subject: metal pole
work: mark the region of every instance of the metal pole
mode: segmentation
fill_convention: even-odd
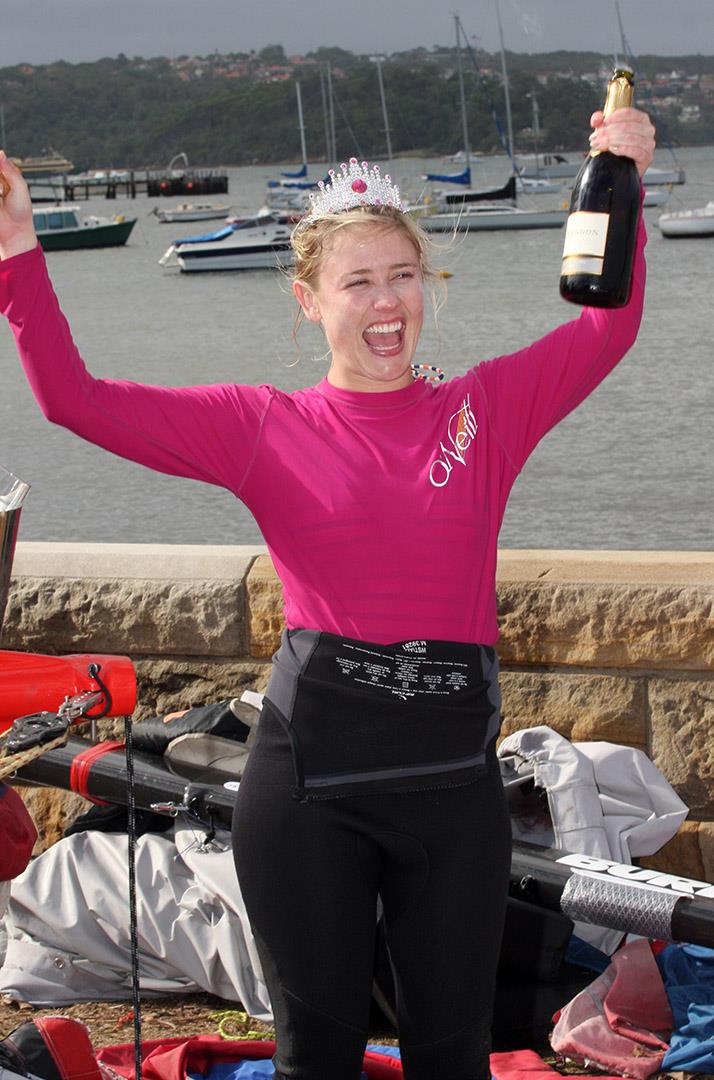
[[[327,80],[328,94],[329,114],[331,142],[329,158],[333,163],[337,161],[336,144],[334,102],[332,87],[331,65],[328,61],[327,68]]]
[[[535,92],[533,91],[530,96],[532,101],[533,119],[534,147],[536,162],[536,169],[538,166],[539,147],[540,135],[539,108]]]
[[[389,124],[387,112],[382,73],[382,66],[383,56],[374,57],[377,67],[380,95],[387,149],[387,158],[390,163],[392,159],[392,151]]]
[[[465,158],[465,168],[470,169],[470,147],[468,126],[462,62],[461,47],[461,34],[463,30],[461,26],[459,16],[454,14],[456,34],[457,60],[457,67],[459,87],[463,138],[463,146]]]
[[[327,163],[331,163],[331,151],[329,121],[327,105],[327,99],[325,83],[325,72],[322,64],[319,65],[320,81],[323,115],[323,119],[325,130],[325,158]]]
[[[307,168],[307,156],[305,136],[305,129],[304,125],[300,82],[296,80],[296,87],[298,115],[301,144],[302,162]]]
[[[510,97],[509,82],[505,57],[505,50],[499,0],[495,0],[495,4],[500,44],[502,74],[504,89],[507,129],[508,151],[514,171],[515,172],[513,132]]]

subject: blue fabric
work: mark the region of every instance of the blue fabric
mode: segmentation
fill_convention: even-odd
[[[187,237],[173,241],[174,245],[180,245],[222,240],[231,235],[235,230],[234,226],[230,225],[222,228],[216,231],[200,235]]]
[[[572,933],[565,952],[564,958],[566,962],[592,971],[598,974],[604,972],[611,962],[611,957]]]
[[[434,182],[447,182],[466,186],[470,186],[471,182],[471,173],[469,168],[465,168],[461,173],[455,174],[447,174],[427,173],[425,179]]]
[[[187,1080],[265,1080],[265,1078],[272,1078],[274,1070],[271,1059],[239,1062],[240,1063],[220,1063],[213,1066],[205,1073],[187,1073]],[[361,1080],[367,1080],[366,1074],[362,1073]]]
[[[300,169],[296,171],[282,171],[280,175],[284,177],[293,179],[307,177],[307,163],[303,163]]]
[[[714,1073],[714,949],[689,944],[669,946],[656,956],[674,1018],[674,1028],[670,1042],[670,1048],[663,1059],[662,1070],[702,1073]]]
[[[273,1077],[273,1065],[270,1059],[215,1064],[205,1073],[187,1072],[187,1080],[262,1080]],[[371,1051],[395,1058],[400,1058],[400,1052],[398,1047],[369,1044],[367,1048]],[[366,1074],[362,1073],[361,1080],[367,1080]]]
[[[387,1046],[379,1044],[368,1044],[366,1048],[370,1051],[382,1054],[389,1057],[400,1059],[400,1051],[398,1047],[394,1046]]]

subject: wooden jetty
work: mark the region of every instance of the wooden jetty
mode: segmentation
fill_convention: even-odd
[[[228,193],[228,174],[222,169],[161,170],[146,168],[128,170],[34,177],[28,176],[27,180],[33,202],[77,201],[95,196],[113,200],[120,196],[134,199],[139,194],[155,197],[183,195],[188,196],[201,196]]]

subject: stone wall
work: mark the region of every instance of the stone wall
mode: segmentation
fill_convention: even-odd
[[[573,740],[603,740],[644,748],[690,808],[690,817],[673,841],[646,864],[713,881],[714,867],[714,554],[694,552],[500,551],[497,581],[504,708],[503,733],[545,723]],[[135,661],[140,686],[136,719],[238,694],[245,688],[263,690],[282,626],[282,592],[271,562],[263,547],[68,544],[18,543],[1,647],[56,654],[93,651],[127,654]],[[76,812],[77,798],[34,791],[29,798],[47,841],[55,836],[67,814]]]

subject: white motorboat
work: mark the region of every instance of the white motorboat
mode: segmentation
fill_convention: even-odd
[[[578,175],[582,164],[582,159],[575,162],[569,161],[560,154],[538,154],[530,156],[519,156],[520,175],[524,178],[550,180],[574,178]]]
[[[183,203],[174,207],[164,208],[154,208],[153,212],[160,222],[165,223],[190,222],[196,221],[224,219],[228,217],[231,207],[227,205],[219,205],[203,203]]]
[[[547,194],[558,193],[563,190],[563,185],[560,181],[541,178],[535,178],[524,176],[519,174],[515,176],[516,192],[524,194]]]
[[[663,236],[673,238],[714,236],[714,201],[710,201],[705,207],[701,208],[678,211],[662,214],[658,220],[658,225]]]
[[[561,228],[569,214],[567,208],[558,208],[550,210],[530,210],[503,203],[488,203],[484,202],[455,209],[430,212],[428,207],[418,208],[412,211],[424,231],[445,233],[462,232],[527,229]]]
[[[671,168],[648,167],[643,177],[643,183],[645,187],[649,186],[674,184],[678,185],[686,183],[686,175],[683,168],[676,165]]]
[[[275,215],[266,210],[252,217],[233,220],[222,229],[210,234],[176,240],[158,261],[164,267],[176,265],[184,272],[235,270],[263,268],[275,268],[290,265],[293,258],[290,240],[294,219],[293,215]]]

